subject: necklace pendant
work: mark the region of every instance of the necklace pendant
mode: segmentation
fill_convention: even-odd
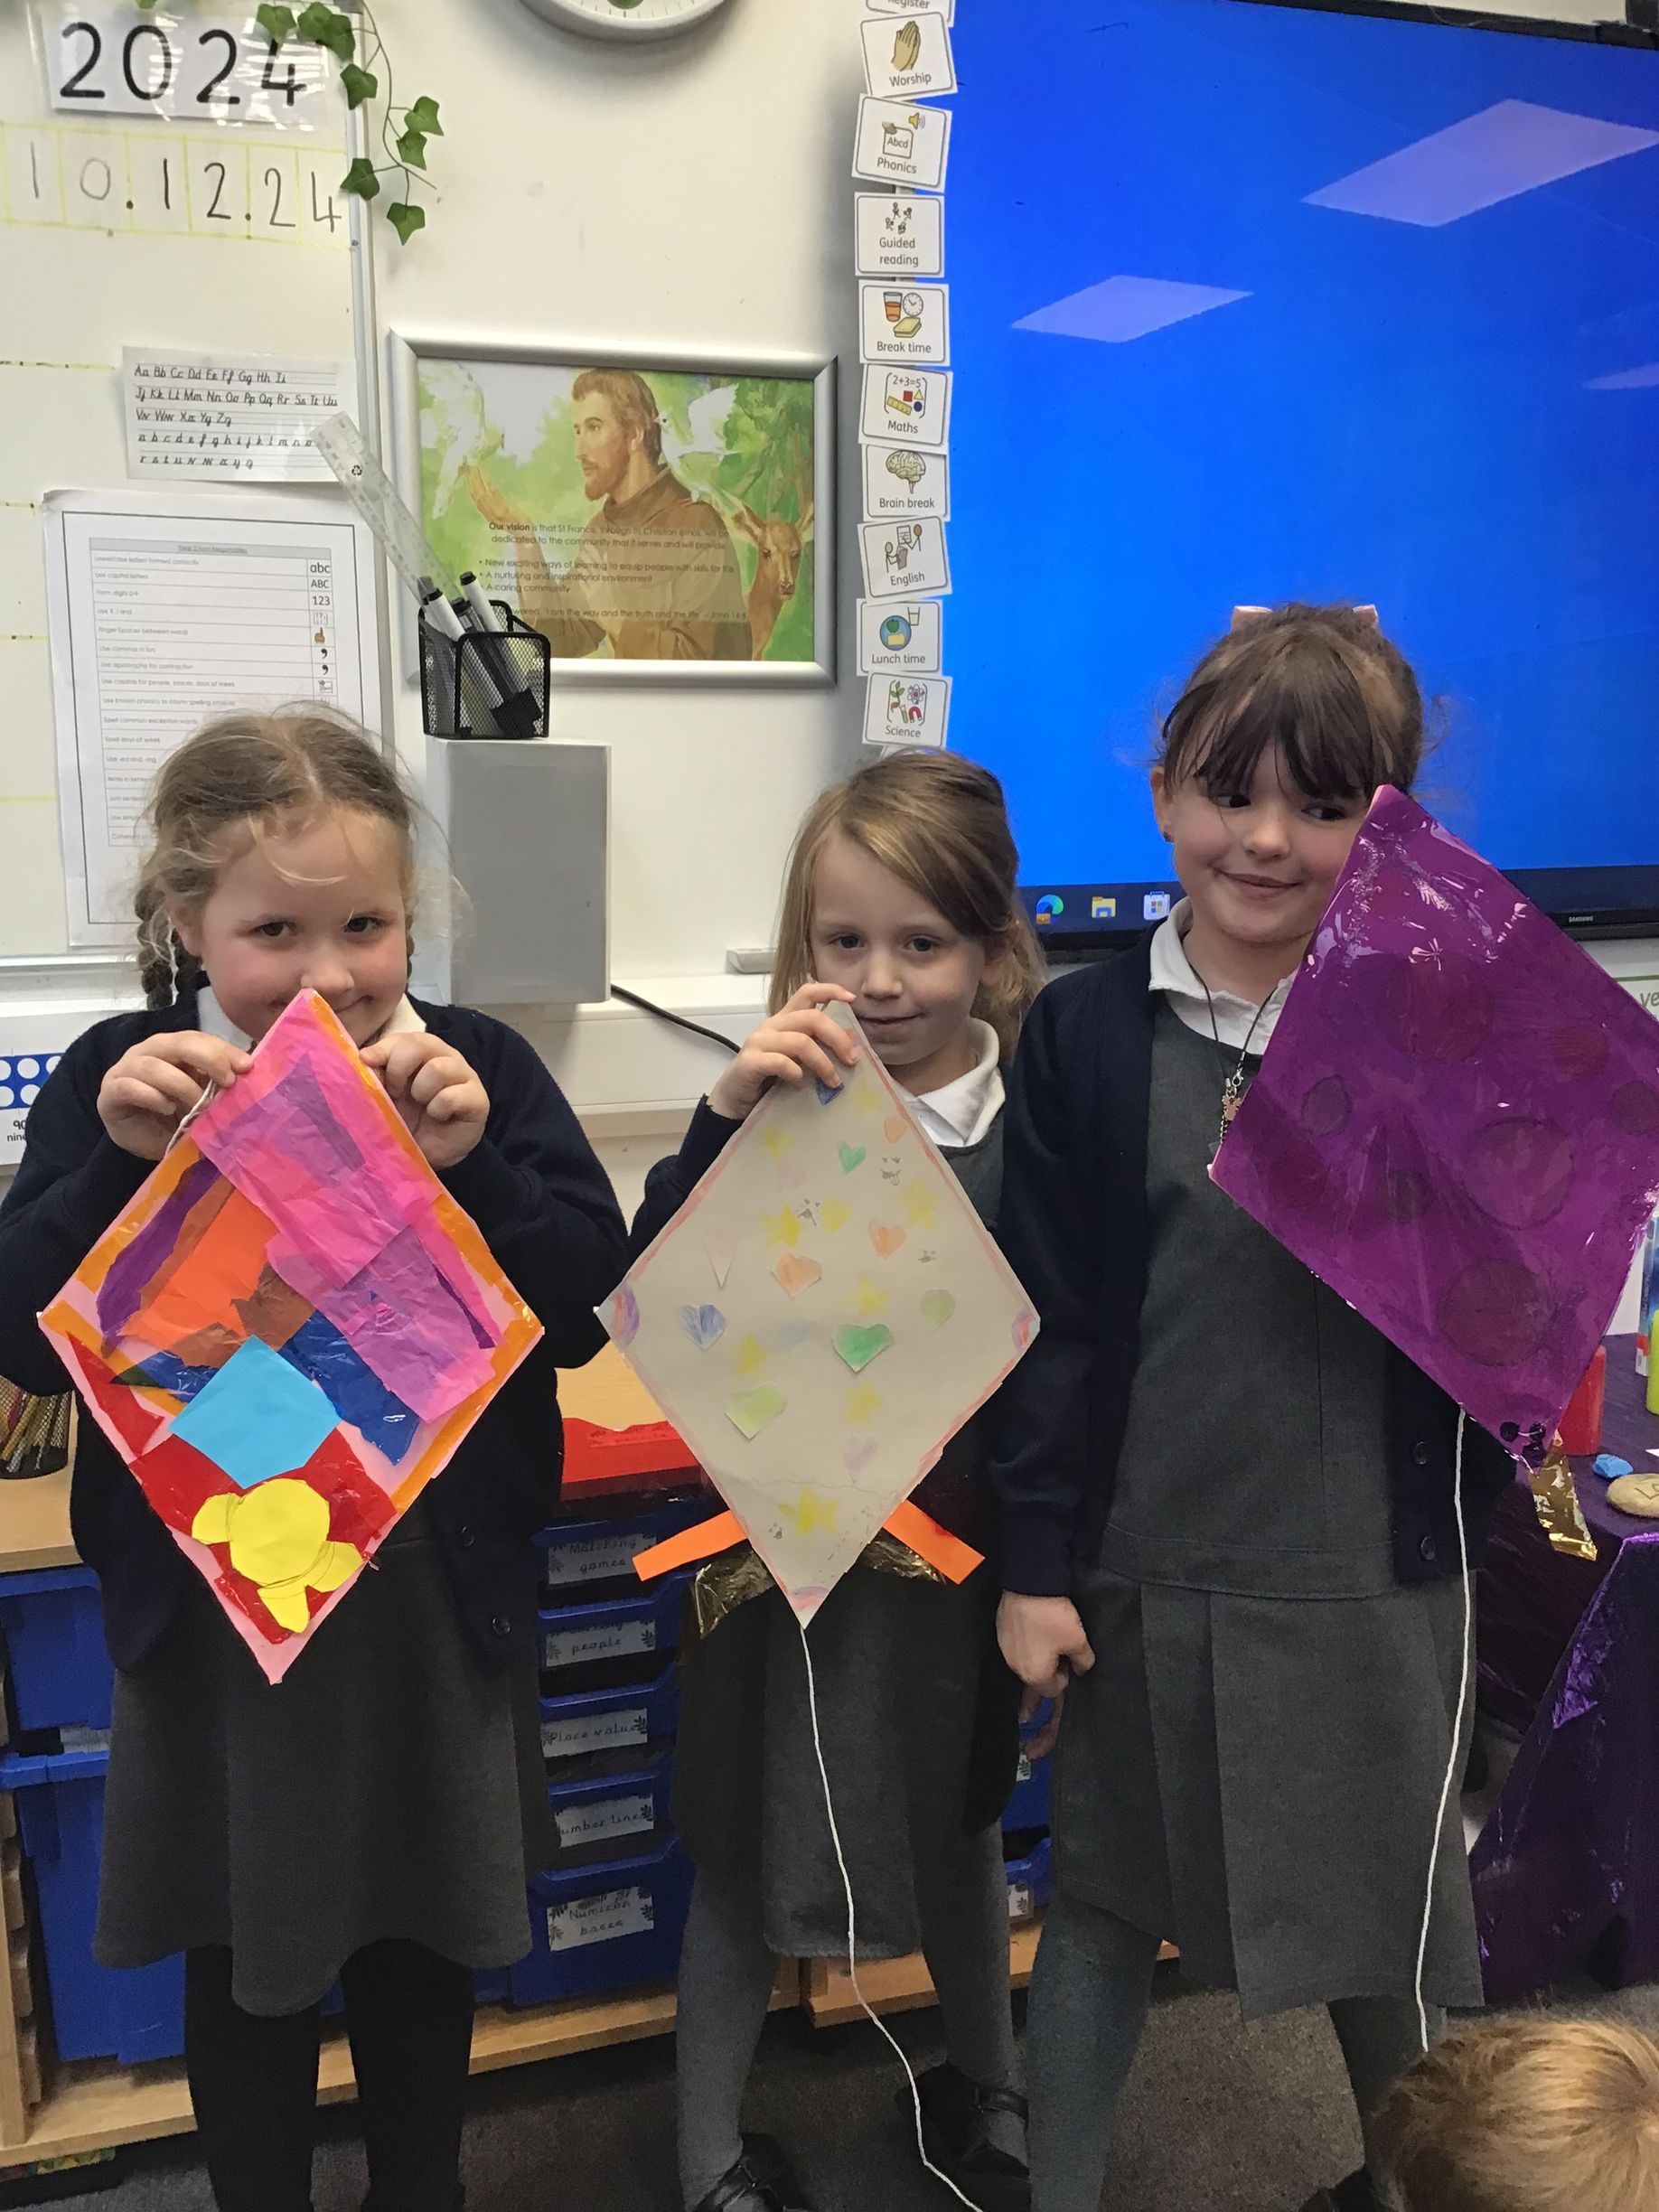
[[[1236,1076],[1229,1079],[1224,1088],[1222,1101],[1222,1116],[1223,1131],[1234,1122],[1241,1103],[1242,1085]]]

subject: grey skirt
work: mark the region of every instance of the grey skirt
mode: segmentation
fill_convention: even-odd
[[[294,2013],[323,1998],[352,1952],[382,1938],[406,1937],[472,1968],[509,1964],[530,1949],[526,1875],[550,1861],[555,1846],[539,1741],[533,1654],[505,1672],[489,1672],[464,1633],[440,1552],[417,1504],[277,1686],[270,1685],[198,1576],[154,1654],[137,1669],[117,1675],[95,1955],[108,1967],[136,1966],[197,1945],[230,1947],[235,2001],[254,2014]]]
[[[1482,2003],[1481,1978],[1458,1794],[1473,1709],[1472,1689],[1446,1817],[1435,1831],[1457,1699],[1464,1595],[1455,1579],[1354,1599],[1255,1598],[1139,1584],[1098,1568],[1084,1572],[1078,1601],[1096,1664],[1069,1689],[1054,1770],[1055,1887],[1179,1945],[1185,1972],[1213,1986],[1237,1989],[1245,2017],[1358,1995],[1411,1996],[1431,1864],[1434,1900],[1425,1971],[1428,2001],[1463,2008]]]
[[[945,1864],[1000,1816],[1017,1762],[1017,1685],[1000,1660],[994,1636],[995,1583],[984,1566],[957,1588],[858,1565],[842,1578],[808,1629],[821,1741],[837,1825],[853,1889],[859,1957],[904,1956],[920,1945],[913,1866]],[[800,1627],[780,1594],[773,1589],[747,1600],[685,1653],[681,1718],[673,1789],[674,1819],[698,1871],[761,1897],[766,1943],[779,1955],[846,1957],[848,1914],[814,1744]]]

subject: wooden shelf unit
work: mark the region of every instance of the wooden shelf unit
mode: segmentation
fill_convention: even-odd
[[[0,2024],[0,2168],[65,2157],[193,2131],[194,2123],[183,2064],[172,2062],[127,2068],[112,2061],[85,2062],[52,2068],[42,2098],[31,2112],[17,2093],[24,2086],[8,2058],[4,2022]],[[532,2010],[481,2009],[474,2026],[471,2068],[474,2075],[670,2033],[676,2015],[673,1988],[664,1982],[602,1998],[575,1999]],[[323,2042],[318,2101],[336,2104],[356,2093],[344,2031],[334,2030]],[[792,2009],[800,2003],[800,1972],[794,1962],[783,1962],[773,2001],[773,2009]]]

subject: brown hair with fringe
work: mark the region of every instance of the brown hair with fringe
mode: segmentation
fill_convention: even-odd
[[[153,784],[145,816],[155,838],[134,892],[142,981],[148,1008],[164,1009],[183,989],[201,983],[202,970],[185,951],[173,925],[172,911],[197,912],[209,897],[239,830],[257,839],[276,828],[303,830],[335,811],[361,813],[389,822],[399,839],[406,909],[412,912],[417,805],[375,741],[351,719],[306,704],[267,714],[232,712],[206,724],[168,757]]]
[[[1026,1014],[1045,980],[1043,959],[1017,895],[1018,858],[1000,783],[991,773],[952,753],[908,749],[884,754],[821,794],[810,809],[794,840],[785,876],[769,1005],[775,1014],[813,974],[811,942],[814,877],[820,855],[834,838],[844,835],[927,902],[961,934],[979,941],[996,960],[981,984],[973,1011],[995,1028],[1005,1061],[1011,1057]]]
[[[1262,755],[1277,745],[1293,787],[1313,798],[1369,801],[1381,785],[1411,790],[1425,753],[1424,707],[1417,678],[1401,652],[1378,628],[1373,609],[1291,603],[1271,610],[1241,610],[1233,629],[1205,651],[1163,724],[1158,764],[1172,787],[1196,776],[1214,797],[1249,791]]]
[[[647,461],[655,467],[661,464],[662,429],[659,404],[648,383],[635,371],[614,369],[596,369],[581,371],[571,387],[573,403],[592,396],[608,399],[625,435],[639,435]]]
[[[1659,2212],[1659,2045],[1630,2025],[1613,2020],[1561,2020],[1540,2015],[1481,2026],[1441,2043],[1395,2083],[1377,2118],[1382,2203],[1392,2212]]]

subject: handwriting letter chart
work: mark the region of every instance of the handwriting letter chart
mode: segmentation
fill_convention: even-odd
[[[331,468],[313,443],[312,433],[320,419],[339,408],[350,370],[345,365],[268,356],[195,355],[128,347],[123,354],[129,474],[333,483]]]
[[[803,1623],[1022,1355],[1037,1327],[1030,1303],[942,1157],[919,1128],[844,1007],[829,1009],[860,1041],[860,1059],[839,1089],[812,1081],[771,1092],[600,1312],[609,1332],[710,1476]]]

